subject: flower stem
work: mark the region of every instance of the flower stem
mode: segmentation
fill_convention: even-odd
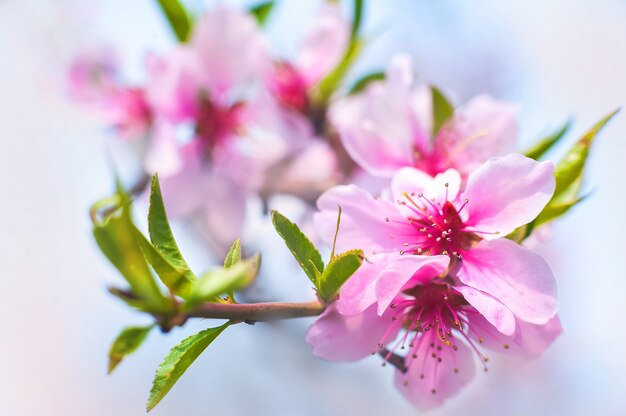
[[[219,319],[228,319],[234,321],[253,323],[296,318],[316,316],[321,314],[325,309],[325,305],[318,301],[311,301],[309,302],[273,302],[242,304],[235,304],[205,303],[194,310],[187,313],[188,317],[208,318]]]

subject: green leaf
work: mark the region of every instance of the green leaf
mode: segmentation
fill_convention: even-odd
[[[145,307],[139,298],[129,289],[124,289],[117,287],[108,287],[107,289],[109,293],[115,296],[119,299],[126,303],[129,307],[137,309],[142,311],[149,312]]]
[[[179,268],[170,263],[152,244],[143,234],[138,228],[134,226],[133,231],[137,242],[146,259],[164,284],[172,293],[185,298],[191,284],[195,279],[189,270]]]
[[[325,105],[341,83],[345,76],[356,60],[362,51],[363,43],[360,39],[356,39],[351,42],[338,65],[317,84],[314,96],[315,99],[319,105]]]
[[[588,195],[585,195],[574,199],[570,201],[559,203],[552,203],[547,206],[546,207],[533,222],[533,227],[535,228],[561,216],[568,212],[572,208],[583,200],[587,198]]]
[[[270,1],[263,2],[257,5],[252,7],[249,11],[253,16],[256,20],[259,26],[263,26],[266,24],[269,17],[276,3],[272,0]]]
[[[333,257],[322,274],[316,286],[318,290],[318,294],[325,303],[330,303],[338,293],[341,287],[358,269],[361,265],[364,257],[362,249],[351,250]]]
[[[590,148],[596,136],[619,110],[618,108],[599,121],[576,142],[556,166],[555,171],[556,187],[552,198],[535,220],[517,229],[507,237],[519,242],[528,237],[535,228],[558,218],[563,215],[587,197],[579,195],[582,187],[584,169],[589,153]]]
[[[158,368],[153,383],[147,405],[148,412],[155,407],[169,391],[200,354],[229,326],[229,322],[219,327],[206,329],[194,335],[187,338],[172,349]]]
[[[353,17],[351,31],[351,40],[353,41],[357,39],[358,37],[362,21],[363,9],[363,0],[353,0]]]
[[[224,263],[224,267],[227,268],[231,267],[237,263],[241,260],[241,246],[240,239],[237,239],[233,244],[230,249],[225,259]]]
[[[561,128],[542,139],[530,148],[523,153],[528,157],[533,159],[538,160],[563,138],[570,129],[572,124],[571,120],[568,120]]]
[[[446,122],[451,119],[454,113],[454,107],[439,89],[431,85],[430,87],[432,99],[433,119],[432,136],[435,137]]]
[[[599,121],[588,131],[578,141],[559,162],[555,168],[555,172],[556,186],[553,199],[557,198],[571,186],[581,175],[588,157],[590,147],[593,143],[595,138],[600,131],[620,109],[617,109],[609,114]]]
[[[378,72],[374,72],[366,75],[362,77],[358,80],[355,83],[350,89],[348,93],[350,95],[357,94],[364,90],[370,83],[376,81],[385,79],[385,72],[379,71]]]
[[[134,235],[133,229],[134,225],[130,218],[128,203],[124,203],[120,212],[110,215],[103,221],[94,225],[93,234],[100,249],[111,262],[125,278],[130,285],[134,294],[139,298],[139,302],[145,304],[146,308],[154,312],[165,312],[171,310],[171,303],[161,292],[157,285]]]
[[[322,260],[321,255],[310,240],[305,236],[297,226],[277,211],[272,211],[272,222],[274,227],[306,274],[313,283],[317,283],[315,270],[322,273],[324,269],[324,264]]]
[[[153,325],[143,327],[128,327],[122,330],[122,331],[114,341],[109,350],[109,357],[108,372],[110,375],[117,366],[125,357],[138,349],[145,340],[150,331],[155,326]]]
[[[148,228],[151,241],[169,263],[179,269],[184,271],[186,280],[191,281],[196,278],[184,259],[178,247],[172,232],[167,216],[162,197],[158,176],[154,175],[151,183],[150,204],[148,214]]]
[[[219,300],[218,296],[225,293],[232,292],[245,288],[253,282],[258,273],[260,265],[260,256],[257,255],[251,258],[241,261],[228,268],[217,268],[206,273],[192,284],[187,302],[185,306],[191,308],[200,302],[205,301],[214,301]]]
[[[157,0],[157,1],[171,28],[175,34],[179,42],[186,42],[189,37],[192,27],[192,22],[190,16],[181,2],[177,0]]]

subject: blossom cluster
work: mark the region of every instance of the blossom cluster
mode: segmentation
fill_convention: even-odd
[[[349,43],[350,24],[342,15],[338,4],[326,3],[321,7],[301,40],[298,55],[290,58],[272,56],[267,39],[251,14],[223,5],[218,5],[198,19],[187,43],[177,45],[165,54],[151,53],[146,60],[146,83],[141,86],[129,85],[124,81],[115,53],[107,47],[77,56],[68,72],[68,91],[72,98],[93,108],[121,140],[147,142],[142,166],[148,174],[159,172],[165,200],[170,215],[183,218],[200,217],[200,223],[206,227],[217,252],[223,252],[243,231],[247,198],[254,194],[265,198],[276,193],[291,193],[311,201],[324,190],[341,179],[336,152],[323,131],[324,104],[312,102],[312,88],[339,63]]]
[[[388,190],[376,197],[355,185],[335,186],[317,200],[319,210],[315,218],[318,232],[328,243],[333,243],[337,206],[342,208],[341,230],[335,243],[339,250],[360,246],[367,257],[362,267],[342,286],[339,297],[311,327],[307,336],[315,355],[329,360],[350,361],[381,352],[384,362],[397,360],[396,383],[401,392],[419,409],[433,408],[458,391],[474,376],[476,359],[486,369],[488,359],[483,349],[528,357],[542,353],[562,331],[557,313],[557,285],[550,267],[539,254],[505,237],[536,218],[553,196],[555,184],[553,163],[541,162],[510,152],[515,145],[516,129],[515,107],[486,96],[478,96],[462,107],[436,132],[432,132],[430,89],[412,83],[410,66],[404,56],[392,62],[386,81],[370,85],[363,94],[338,101],[333,116],[349,154],[372,175],[392,178]]]
[[[187,39],[163,54],[151,54],[146,61],[146,83],[141,86],[125,84],[114,52],[104,49],[78,57],[70,68],[68,88],[72,98],[95,108],[122,141],[145,141],[144,171],[153,176],[149,216],[150,242],[133,225],[128,209],[130,198],[118,189],[117,206],[106,213],[121,215],[116,221],[99,221],[94,213],[94,234],[102,250],[129,282],[131,289],[111,291],[130,305],[151,314],[165,332],[193,317],[231,319],[220,327],[208,329],[182,342],[183,350],[200,341],[194,357],[231,324],[287,317],[318,316],[305,337],[315,356],[332,361],[353,361],[377,354],[395,369],[397,389],[418,409],[432,409],[460,391],[475,375],[477,362],[486,372],[489,351],[531,359],[543,353],[563,331],[558,314],[557,281],[545,258],[522,242],[539,226],[553,220],[581,201],[582,172],[591,141],[615,112],[601,120],[573,147],[572,156],[556,166],[540,157],[563,136],[565,129],[524,154],[516,153],[518,131],[517,106],[483,94],[454,107],[437,88],[416,81],[410,56],[396,53],[385,72],[364,77],[350,89],[340,84],[363,44],[358,34],[362,2],[357,0],[352,25],[335,1],[323,3],[299,44],[297,57],[275,57],[259,24],[250,13],[220,5],[197,18]],[[259,270],[258,257],[242,261],[239,239],[232,246],[221,269],[196,277],[182,258],[165,215],[188,219],[200,218],[213,241],[213,250],[220,252],[245,231],[246,201],[255,197],[263,200],[280,193],[292,194],[311,206],[316,233],[332,248],[330,264],[325,266],[318,251],[297,226],[281,215],[272,213],[273,224],[316,288],[319,301],[307,304],[237,305],[233,292],[249,286]],[[182,350],[174,349],[162,366],[163,380],[158,373],[148,408],[157,404],[194,359],[178,360]],[[122,333],[113,366],[136,348],[127,336],[142,340],[151,327]],[[126,259],[116,244],[136,249]],[[137,281],[138,258],[147,284]],[[152,270],[161,278],[161,286],[154,281]]]

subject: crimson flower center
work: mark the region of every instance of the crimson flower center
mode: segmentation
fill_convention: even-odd
[[[224,143],[230,136],[234,134],[241,125],[242,111],[244,104],[242,101],[229,106],[219,106],[209,99],[202,98],[196,121],[196,133],[202,145],[203,151],[209,158],[214,148]]]
[[[394,358],[401,359],[405,372],[413,366],[418,366],[420,379],[432,384],[431,392],[435,395],[437,379],[435,373],[441,363],[451,364],[447,368],[455,374],[460,371],[457,365],[456,351],[458,350],[459,338],[463,338],[479,357],[486,371],[488,358],[480,352],[474,340],[470,336],[470,332],[479,343],[484,341],[475,328],[471,328],[469,316],[479,313],[468,304],[462,295],[446,284],[431,283],[424,285],[418,285],[406,291],[389,306],[393,311],[391,318],[391,324],[387,332],[380,341],[378,346],[384,358],[383,367]],[[384,348],[397,330],[404,330],[403,335],[388,349]],[[397,350],[409,350],[404,355],[396,355]],[[404,385],[408,384],[409,380],[405,378]]]

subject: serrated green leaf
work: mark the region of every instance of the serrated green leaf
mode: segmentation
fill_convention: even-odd
[[[164,284],[172,293],[185,298],[191,284],[195,279],[191,273],[187,270],[178,268],[169,262],[162,254],[143,234],[138,228],[134,226],[133,231],[137,242],[146,259]]]
[[[454,113],[454,107],[440,90],[434,86],[430,85],[432,101],[432,111],[433,119],[432,136],[435,137],[446,122],[451,119]]]
[[[375,81],[381,80],[385,80],[385,72],[379,71],[378,72],[374,72],[366,75],[357,80],[353,86],[349,89],[348,94],[349,95],[357,94],[364,90],[369,84]]]
[[[324,264],[322,260],[321,255],[310,240],[304,235],[297,225],[293,223],[277,211],[272,211],[272,222],[276,230],[301,267],[305,272],[311,281],[315,284],[317,283],[315,269],[321,273],[324,269]]]
[[[553,196],[546,206],[534,221],[517,229],[507,237],[519,242],[528,237],[535,228],[558,218],[566,213],[573,207],[587,197],[579,195],[582,186],[584,169],[589,153],[590,148],[596,136],[602,129],[619,110],[618,108],[599,121],[577,141],[555,167],[555,176],[556,186]]]
[[[168,220],[161,192],[158,176],[154,175],[151,183],[150,204],[148,214],[148,229],[151,241],[154,245],[168,262],[178,269],[184,271],[186,280],[191,281],[195,280],[195,276],[184,259],[177,245]]]
[[[157,1],[171,28],[175,34],[179,42],[186,42],[189,37],[192,27],[192,22],[190,16],[181,2],[177,0],[157,0]]]
[[[123,204],[121,211],[109,216],[103,221],[94,225],[93,234],[99,247],[103,253],[125,278],[130,285],[133,292],[148,309],[154,312],[165,312],[171,310],[171,303],[161,292],[157,285],[139,246],[134,237],[133,229],[134,225],[131,220],[127,204]]]
[[[243,289],[252,283],[257,276],[260,265],[260,256],[258,255],[251,258],[241,261],[228,268],[217,268],[206,273],[199,278],[192,284],[185,307],[190,308],[202,301],[214,301],[219,300],[219,295]]]
[[[248,12],[254,17],[260,27],[265,25],[274,7],[275,3],[274,1],[266,1],[252,7]]]
[[[361,265],[363,260],[363,251],[358,249],[345,252],[332,258],[323,272],[317,286],[319,297],[326,303],[330,303],[338,293],[341,287],[358,269]]]
[[[150,331],[155,325],[149,325],[151,326],[139,327],[128,327],[122,330],[122,331],[114,341],[109,350],[109,356],[108,373],[110,374],[125,357],[138,349],[145,340]]]
[[[237,239],[233,244],[230,249],[225,259],[224,263],[224,267],[227,268],[231,267],[237,263],[241,260],[241,246],[240,239]]]
[[[178,380],[202,352],[228,327],[229,322],[219,327],[206,329],[194,335],[187,338],[172,349],[158,368],[151,389],[147,405],[148,412],[155,407],[171,389]]]
[[[577,141],[556,166],[555,171],[556,186],[554,194],[554,198],[558,197],[572,185],[580,176],[584,168],[589,152],[590,147],[598,133],[602,130],[610,120],[619,110],[619,109],[612,112],[599,121]]]
[[[552,148],[564,137],[571,127],[572,122],[569,119],[563,126],[556,131],[552,133],[540,140],[531,147],[524,152],[524,155],[528,157],[533,159],[538,160],[546,153]]]

